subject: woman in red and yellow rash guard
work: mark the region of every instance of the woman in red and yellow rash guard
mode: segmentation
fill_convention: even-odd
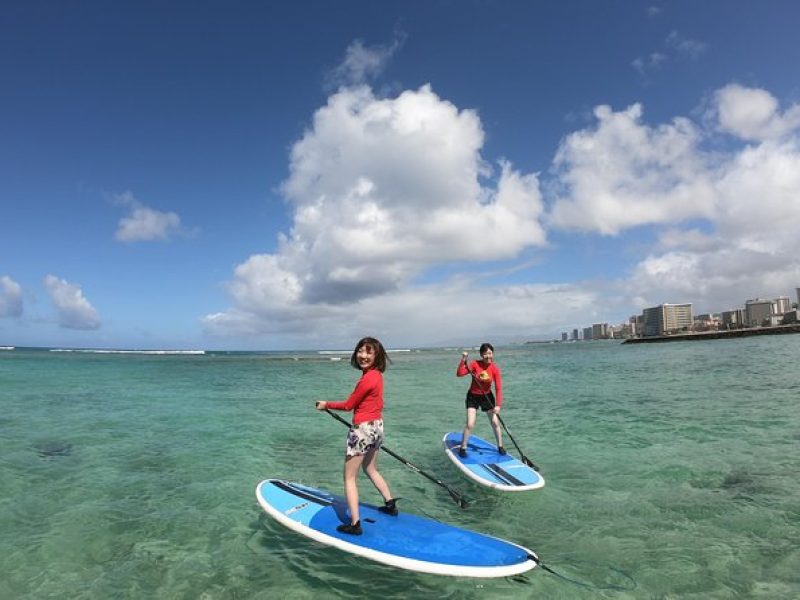
[[[345,402],[316,401],[317,410],[334,409],[332,410],[354,411],[352,425],[348,433],[344,470],[344,480],[345,494],[352,521],[338,526],[337,530],[345,534],[361,535],[358,488],[357,479],[359,468],[363,469],[384,499],[385,505],[378,510],[394,516],[399,514],[387,483],[377,469],[378,452],[382,444],[384,436],[382,414],[383,404],[383,372],[389,359],[381,342],[374,338],[366,337],[359,341],[354,350],[350,361],[352,366],[362,370],[362,375],[354,390]]]
[[[507,454],[502,444],[502,434],[498,414],[502,405],[502,378],[500,370],[494,360],[494,347],[489,343],[484,343],[480,347],[481,360],[468,364],[467,360],[468,352],[463,352],[456,373],[459,378],[471,374],[471,384],[466,396],[465,404],[466,408],[466,422],[459,451],[461,457],[467,457],[467,443],[474,427],[478,406],[488,416],[496,438],[499,454]],[[497,397],[490,391],[493,383]]]

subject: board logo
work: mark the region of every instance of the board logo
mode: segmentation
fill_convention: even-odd
[[[293,513],[303,509],[304,508],[309,505],[309,502],[305,502],[300,504],[285,511],[284,514],[287,516],[293,514]]]

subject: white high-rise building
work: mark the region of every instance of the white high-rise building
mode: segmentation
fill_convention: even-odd
[[[791,303],[790,299],[784,295],[774,299],[774,315],[781,315],[786,313],[792,310]]]
[[[643,314],[643,335],[646,337],[664,335],[690,329],[693,321],[691,303],[684,303],[682,304],[663,304],[655,307],[644,309]]]

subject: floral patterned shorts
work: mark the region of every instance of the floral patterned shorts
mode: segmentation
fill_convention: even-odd
[[[370,450],[378,449],[382,445],[384,436],[383,425],[383,421],[379,419],[371,421],[364,422],[350,429],[348,435],[346,445],[346,457],[366,455]]]

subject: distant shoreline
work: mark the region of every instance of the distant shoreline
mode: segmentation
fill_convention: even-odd
[[[651,343],[655,343],[677,341],[695,341],[699,340],[733,338],[756,336],[757,335],[780,335],[785,334],[800,333],[800,324],[791,324],[769,327],[759,327],[743,329],[700,332],[686,333],[670,335],[635,338],[630,338],[624,341],[623,344]]]

